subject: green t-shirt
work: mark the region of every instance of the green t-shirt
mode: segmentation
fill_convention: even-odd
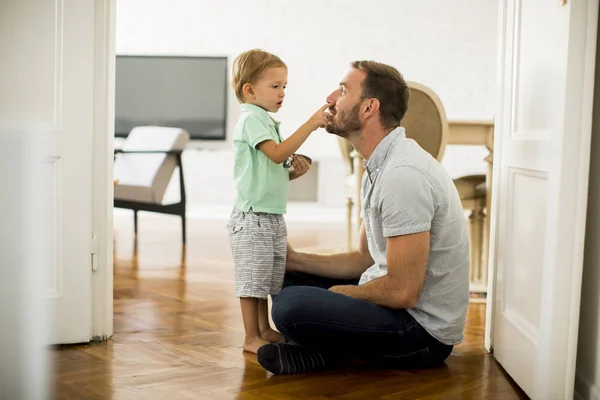
[[[289,188],[289,172],[282,164],[277,164],[270,160],[264,153],[257,149],[257,145],[266,140],[272,140],[280,144],[282,139],[279,133],[279,122],[275,121],[263,108],[250,104],[242,104],[241,108],[242,114],[235,128],[233,140],[234,146],[234,180],[237,193],[235,202],[235,206],[239,209],[246,212],[251,211],[285,215]]]

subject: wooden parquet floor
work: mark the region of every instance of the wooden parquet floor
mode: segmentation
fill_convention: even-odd
[[[195,399],[208,400],[245,399],[249,400],[408,399],[512,399],[525,398],[490,355],[484,354],[483,343],[485,305],[475,304],[470,306],[464,343],[457,347],[443,367],[424,371],[384,371],[345,370],[288,376],[274,376],[264,371],[256,361],[257,357],[241,352],[243,334],[238,301],[233,293],[232,266],[223,220],[189,220],[187,249],[183,252],[180,243],[179,221],[172,217],[140,214],[140,233],[136,246],[132,232],[132,217],[115,215],[114,328],[114,336],[106,342],[58,347],[52,350],[54,399]],[[288,224],[290,240],[295,247],[337,248],[343,245],[345,237],[342,224],[320,224],[316,230],[314,224],[294,222]]]

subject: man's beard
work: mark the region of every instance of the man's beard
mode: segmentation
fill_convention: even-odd
[[[350,111],[346,112],[344,110],[340,110],[338,114],[337,113],[339,123],[338,124],[331,122],[326,125],[326,131],[332,134],[334,134],[347,139],[354,133],[358,131],[362,128],[359,117],[360,103],[354,106]]]

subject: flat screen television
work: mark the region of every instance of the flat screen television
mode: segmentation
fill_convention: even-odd
[[[194,57],[120,55],[116,56],[115,84],[115,137],[126,137],[135,126],[158,126],[179,127],[189,132],[192,140],[225,140],[226,133],[228,78],[228,57]]]

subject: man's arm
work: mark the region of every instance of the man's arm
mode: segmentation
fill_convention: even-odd
[[[377,207],[379,208],[382,228],[381,234],[386,238],[386,251],[387,275],[372,280],[362,286],[341,286],[330,288],[330,290],[372,302],[389,308],[400,309],[412,308],[416,306],[424,283],[430,248],[430,231],[438,200],[432,185],[423,172],[412,167],[396,167],[386,172],[380,179],[379,185],[383,188]]]
[[[365,230],[361,225],[359,249],[352,252],[328,255],[319,255],[315,254],[299,253],[295,251],[288,245],[287,262],[287,271],[301,272],[329,278],[340,279],[358,279],[362,273],[371,266],[374,262],[369,252],[367,242]]]
[[[352,285],[334,286],[329,290],[353,297],[369,301],[382,306],[394,309],[406,309],[413,308],[417,303],[423,286],[428,259],[430,243],[430,235],[427,231],[413,234],[391,237],[387,239],[387,263],[388,271],[387,275],[372,280],[364,285],[356,286]]]

